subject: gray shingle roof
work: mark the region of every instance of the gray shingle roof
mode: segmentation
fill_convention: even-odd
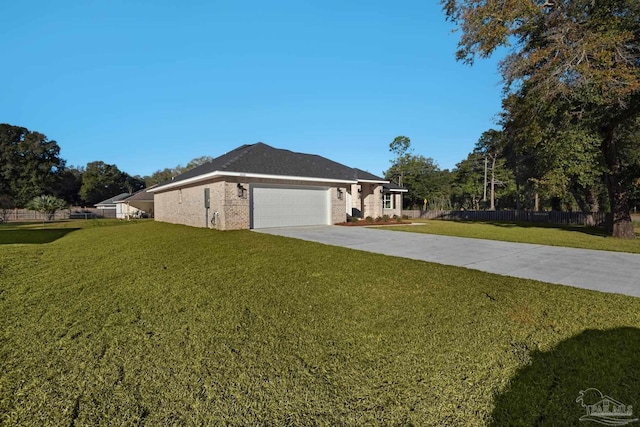
[[[356,179],[370,181],[382,181],[380,180],[387,181],[383,178],[381,178],[366,171],[356,168],[354,168]]]
[[[387,184],[383,184],[383,188],[385,191],[398,192],[407,192],[409,191],[405,188],[399,186],[399,185],[392,183],[385,183]]]
[[[95,206],[104,205],[113,205],[118,201],[122,200],[130,196],[130,193],[122,193],[118,195],[117,195],[105,200],[95,204]]]
[[[155,185],[148,188],[143,189],[124,199],[120,201],[122,202],[133,201],[149,201],[153,202],[154,198],[153,194],[148,192],[148,190],[155,187]]]
[[[382,178],[361,170],[349,167],[317,155],[300,153],[272,147],[263,143],[259,142],[254,144],[241,146],[205,164],[199,166],[175,177],[170,183],[175,183],[218,171],[223,173],[228,172],[254,174],[316,178],[353,181],[360,179],[379,181],[387,181]]]

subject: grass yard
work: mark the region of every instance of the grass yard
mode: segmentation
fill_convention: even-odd
[[[222,232],[146,221],[129,223],[91,221],[49,224],[39,239],[8,232],[34,230],[34,225],[0,227],[0,426],[158,425],[418,425],[472,426],[477,425],[580,425],[578,418],[586,412],[576,401],[579,392],[592,386],[637,410],[640,405],[640,299],[493,275],[464,269],[378,255],[246,231]]]
[[[528,223],[487,222],[471,221],[425,220],[413,220],[414,223],[420,223],[424,225],[400,226],[389,227],[388,229],[422,233],[495,240],[546,245],[636,253],[640,253],[640,223],[634,222],[637,239],[633,240],[615,239],[605,234],[604,230],[600,228],[577,226],[564,226]]]

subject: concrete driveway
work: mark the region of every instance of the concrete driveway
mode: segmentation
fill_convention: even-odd
[[[640,254],[567,248],[532,244],[526,244],[395,231],[360,227],[324,226],[262,229],[254,231],[382,254],[474,269],[492,273],[613,293],[617,293],[640,297]]]

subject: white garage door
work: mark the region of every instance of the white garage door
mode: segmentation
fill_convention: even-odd
[[[313,225],[329,225],[330,195],[328,187],[294,187],[272,186],[260,186],[252,185],[251,190],[251,228],[260,228]]]

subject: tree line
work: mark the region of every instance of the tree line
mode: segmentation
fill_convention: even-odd
[[[174,176],[198,165],[210,161],[211,157],[204,156],[194,159],[185,166],[179,166],[159,170],[148,176],[131,175],[121,170],[114,164],[109,164],[102,161],[92,161],[83,166],[67,166],[66,161],[60,157],[60,147],[55,140],[49,140],[44,134],[21,127],[8,124],[0,124],[0,208],[5,209],[42,205],[43,196],[53,197],[58,200],[46,199],[57,206],[61,206],[60,201],[72,206],[90,206],[122,193],[134,193],[144,188],[169,180]]]
[[[509,209],[581,211],[587,215],[599,211],[611,212],[606,182],[606,170],[598,161],[598,138],[575,126],[566,126],[552,138],[543,140],[535,126],[541,126],[527,118],[526,109],[518,104],[518,98],[505,99],[505,108],[501,116],[502,129],[490,129],[483,133],[471,153],[451,170],[441,169],[432,158],[414,153],[409,136],[398,136],[388,146],[394,157],[384,177],[407,189],[404,199],[404,209]],[[209,156],[195,158],[186,165],[160,169],[147,176],[131,176],[114,165],[95,160],[82,167],[67,166],[56,141],[50,140],[43,134],[7,124],[0,124],[0,209],[34,206],[41,210],[48,206],[61,207],[61,201],[67,205],[89,206],[122,193],[132,193],[168,180],[181,173],[212,160]],[[640,151],[637,143],[625,159],[627,171],[632,177],[627,179],[626,196],[629,209],[640,209]],[[55,199],[43,199],[44,194]]]
[[[408,190],[404,197],[403,208],[408,209],[441,210],[523,210],[540,211],[547,210],[583,212],[589,222],[593,212],[610,212],[607,192],[601,176],[591,175],[589,171],[579,167],[570,169],[572,174],[581,173],[581,181],[559,169],[544,170],[537,167],[535,152],[524,156],[517,152],[508,139],[507,131],[491,129],[482,134],[472,151],[451,170],[441,169],[432,158],[415,154],[408,137],[398,135],[390,145],[390,150],[395,156],[391,161],[391,166],[384,174],[386,179]],[[640,211],[640,179],[636,178],[629,187],[629,206],[634,211]],[[576,161],[576,155],[565,160],[563,164]]]
[[[461,61],[471,64],[478,58],[490,57],[499,49],[508,52],[498,65],[504,84],[503,109],[500,120],[501,130],[485,146],[485,153],[503,158],[513,172],[518,185],[553,188],[557,192],[570,193],[584,211],[602,206],[601,193],[606,194],[605,205],[611,216],[608,226],[615,237],[634,238],[630,211],[635,200],[640,172],[640,141],[638,133],[640,122],[640,20],[637,0],[524,0],[516,1],[494,0],[440,0],[446,17],[457,26],[460,34],[456,56]]]

